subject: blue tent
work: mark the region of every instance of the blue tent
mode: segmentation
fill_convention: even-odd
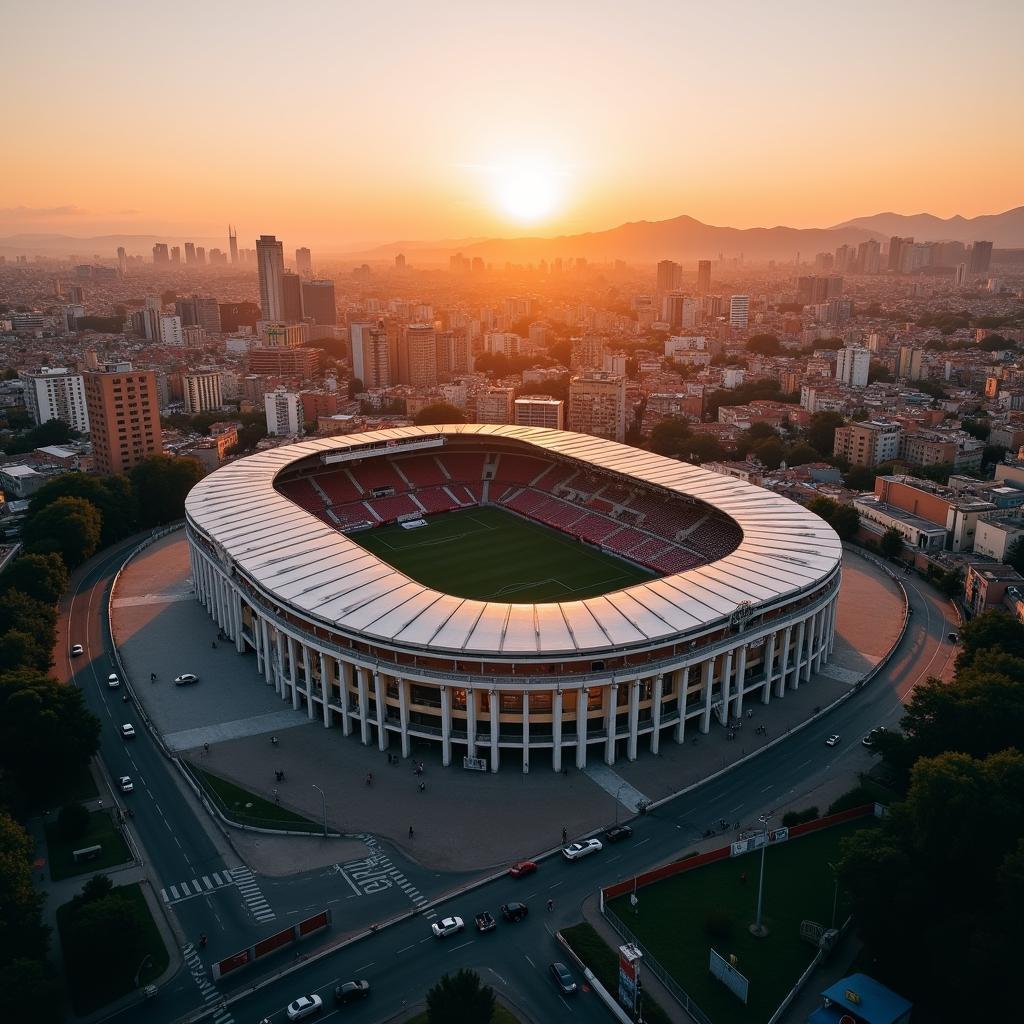
[[[838,1024],[846,1016],[850,1016],[860,1024],[907,1024],[910,1019],[912,1004],[873,979],[863,974],[854,974],[837,982],[822,992],[823,1006],[816,1010],[808,1019],[809,1024]]]

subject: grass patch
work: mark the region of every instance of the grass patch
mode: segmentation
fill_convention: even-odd
[[[491,1024],[521,1024],[520,1019],[513,1014],[510,1010],[499,1002],[496,1004],[495,1011],[491,1019]],[[428,1015],[426,1011],[422,1011],[413,1017],[408,1019],[404,1024],[428,1024]]]
[[[45,827],[50,877],[56,881],[84,874],[95,874],[107,868],[125,863],[132,859],[129,849],[121,833],[115,826],[109,813],[105,811],[94,811],[89,814],[89,829],[85,835],[70,841],[60,838],[56,823],[47,823]],[[72,851],[100,844],[103,850],[96,859],[76,864]]]
[[[123,985],[98,976],[93,972],[76,971],[76,964],[68,959],[63,934],[72,917],[72,907],[70,903],[57,908],[56,914],[58,930],[65,953],[65,971],[71,1000],[77,1015],[88,1014],[134,991],[131,980]],[[137,906],[146,923],[142,944],[129,950],[110,949],[110,956],[127,956],[140,965],[148,955],[149,961],[139,974],[139,986],[142,987],[154,981],[166,970],[169,963],[169,955],[147,904],[139,883],[114,888],[114,893],[128,899]]]
[[[427,516],[428,527],[407,531],[397,524],[348,535],[356,542],[408,576],[429,587],[463,598],[527,603],[585,599],[652,579],[655,575],[582,543],[559,531],[524,520],[503,509],[489,507]]]
[[[862,827],[872,827],[873,819],[860,819],[769,848],[766,855],[764,917],[771,934],[760,940],[751,935],[747,927],[755,920],[760,852],[718,862],[655,884],[640,891],[637,908],[631,907],[627,895],[611,901],[610,907],[715,1024],[750,1024],[767,1020],[814,956],[814,947],[799,937],[800,922],[808,919],[830,927],[835,890],[834,875],[828,864],[838,861],[840,841]],[[725,958],[734,953],[738,958],[737,970],[751,982],[746,1007],[708,972],[708,959],[711,946]],[[836,924],[840,924],[847,910],[840,893]]]
[[[283,831],[322,832],[322,823],[316,823],[273,802],[265,799],[221,777],[200,768],[192,762],[187,762],[190,769],[225,815],[238,823]]]

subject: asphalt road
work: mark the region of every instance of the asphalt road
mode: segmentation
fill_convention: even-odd
[[[634,837],[573,865],[556,856],[545,861],[538,874],[519,881],[504,877],[395,924],[290,974],[234,1004],[216,1022],[284,1020],[284,1006],[296,996],[316,991],[329,998],[335,981],[363,976],[374,989],[367,1001],[342,1009],[346,1019],[381,1022],[418,1001],[443,972],[464,966],[473,967],[531,1019],[611,1019],[592,991],[563,1000],[547,973],[550,961],[564,958],[552,932],[580,919],[580,903],[599,888],[685,853],[722,818],[734,826],[719,835],[723,843],[766,812],[799,799],[836,774],[867,768],[872,761],[860,738],[876,724],[895,728],[914,685],[931,675],[948,677],[956,651],[946,634],[959,628],[950,604],[923,584],[905,578],[913,614],[908,632],[891,661],[870,685],[830,713],[744,765],[634,821]],[[132,822],[161,886],[222,870],[226,865],[157,747],[142,727],[134,741],[122,741],[118,729],[134,715],[104,683],[110,667],[106,596],[112,578],[127,549],[114,549],[81,580],[71,604],[67,643],[86,643],[87,656],[75,660],[75,680],[104,724],[100,751],[110,776],[131,774],[137,791],[127,799],[137,811]],[[277,915],[274,921],[260,924],[251,917],[234,885],[176,903],[171,908],[186,936],[210,935],[201,960],[209,962],[274,932],[311,908],[331,905],[337,934],[347,933],[412,909],[405,885],[433,899],[464,885],[465,877],[430,872],[384,848],[391,867],[390,883],[364,892],[351,882],[356,872],[327,868],[286,879],[259,879]],[[162,991],[159,1001],[124,1011],[120,1019],[173,1020],[205,1005],[195,975],[203,968],[182,970]],[[472,928],[473,915],[513,899],[527,901],[531,912],[525,923],[500,924],[496,932],[479,936]],[[284,952],[218,986],[223,997],[289,962]],[[466,919],[467,932],[441,941],[430,935],[430,921],[454,913]],[[825,738],[836,732],[841,738],[837,747],[825,747]],[[336,1012],[327,997],[324,1018]],[[547,898],[555,899],[554,911],[544,910]]]

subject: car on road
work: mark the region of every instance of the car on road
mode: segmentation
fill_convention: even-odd
[[[122,793],[132,793],[134,788],[131,778],[128,776],[123,776],[119,778],[119,786]]]
[[[514,863],[508,873],[513,877],[519,878],[537,871],[538,867],[537,863],[531,860],[526,860]]]
[[[136,734],[134,726],[130,723],[125,723],[121,725],[121,734],[123,739],[129,739],[134,738]]]
[[[322,998],[316,994],[302,996],[289,1003],[286,1009],[286,1013],[288,1021],[300,1021],[318,1014],[323,1008]]]
[[[479,912],[475,917],[475,925],[478,931],[482,933],[493,931],[497,928],[497,923],[492,914],[488,911]]]
[[[837,734],[832,734],[827,738],[825,742],[827,747],[834,747],[838,745],[840,741],[841,737]]]
[[[562,962],[555,962],[550,964],[549,971],[557,986],[562,993],[567,995],[577,992],[577,985],[567,967]]]
[[[603,848],[602,843],[597,838],[592,838],[571,844],[563,849],[563,855],[567,860],[574,861],[593,853],[600,852]]]
[[[431,928],[434,935],[439,938],[443,938],[463,931],[465,926],[463,920],[457,916],[453,916],[444,918],[432,924]]]
[[[521,921],[528,915],[528,908],[526,904],[521,902],[512,902],[501,906],[500,911],[505,920],[514,923]]]
[[[948,632],[948,640],[954,644],[959,642],[959,634],[955,632]]]
[[[614,843],[629,838],[632,834],[632,828],[624,824],[617,824],[604,831],[604,840]]]
[[[878,726],[873,729],[866,735],[862,739],[862,745],[868,748],[872,748],[879,737],[887,732],[886,726]]]
[[[176,686],[181,686],[193,684],[199,681],[198,675],[191,673],[184,673],[184,674],[177,676],[174,681]]]
[[[84,654],[84,649],[83,645],[79,644],[74,644],[71,648],[71,657],[79,656]]]
[[[343,1005],[357,1000],[366,998],[370,992],[370,983],[364,979],[350,981],[336,985],[334,991],[334,1000],[336,1004]]]
[[[107,679],[107,684],[109,688],[117,688],[121,685],[118,677],[116,673],[111,673]]]

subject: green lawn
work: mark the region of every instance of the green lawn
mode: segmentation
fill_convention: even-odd
[[[490,1024],[520,1024],[520,1020],[508,1009],[499,1002],[495,1008]],[[408,1019],[404,1024],[428,1024],[428,1016],[426,1011],[424,1011]]]
[[[398,524],[348,535],[355,541],[421,584],[453,595],[477,600],[504,600],[523,603],[584,599],[627,587],[654,577],[651,573],[588,546],[556,530],[524,520],[503,509],[488,507],[427,516],[427,527],[408,531]]]
[[[169,955],[138,883],[116,887],[113,891],[137,904],[146,924],[142,945],[130,950],[110,950],[110,956],[130,957],[135,965],[141,964],[148,955],[149,960],[139,974],[139,988],[152,982],[166,970],[169,962]],[[74,962],[68,962],[65,950],[65,972],[72,1003],[78,1016],[88,1014],[132,992],[132,980],[122,984],[77,970]],[[57,926],[63,943],[63,932],[71,918],[71,903],[56,908]]]
[[[194,762],[188,762],[189,768],[212,796],[225,815],[239,823],[284,831],[322,831],[322,822],[314,822],[279,805],[254,794],[231,782],[200,768]]]
[[[715,1024],[760,1024],[768,1019],[814,956],[814,947],[799,938],[800,921],[811,920],[828,927],[831,923],[834,893],[834,875],[828,864],[837,862],[840,840],[860,828],[871,827],[874,819],[862,819],[769,848],[766,853],[765,920],[771,934],[759,940],[751,935],[747,927],[755,920],[760,852],[699,868],[640,890],[636,909],[630,906],[628,895],[611,901],[610,907],[656,959],[669,971]],[[737,970],[750,980],[749,999],[746,1007],[708,971],[709,950],[713,946],[723,957],[738,956]],[[837,927],[845,914],[840,895]],[[719,916],[715,921],[709,934],[708,914]]]
[[[79,875],[96,873],[110,867],[128,862],[132,859],[129,849],[119,830],[115,827],[109,813],[105,811],[90,812],[90,823],[88,832],[82,837],[69,841],[60,838],[56,823],[48,823],[45,827],[48,855],[48,867],[51,878],[56,881]],[[72,851],[100,844],[103,849],[96,859],[75,864]]]

